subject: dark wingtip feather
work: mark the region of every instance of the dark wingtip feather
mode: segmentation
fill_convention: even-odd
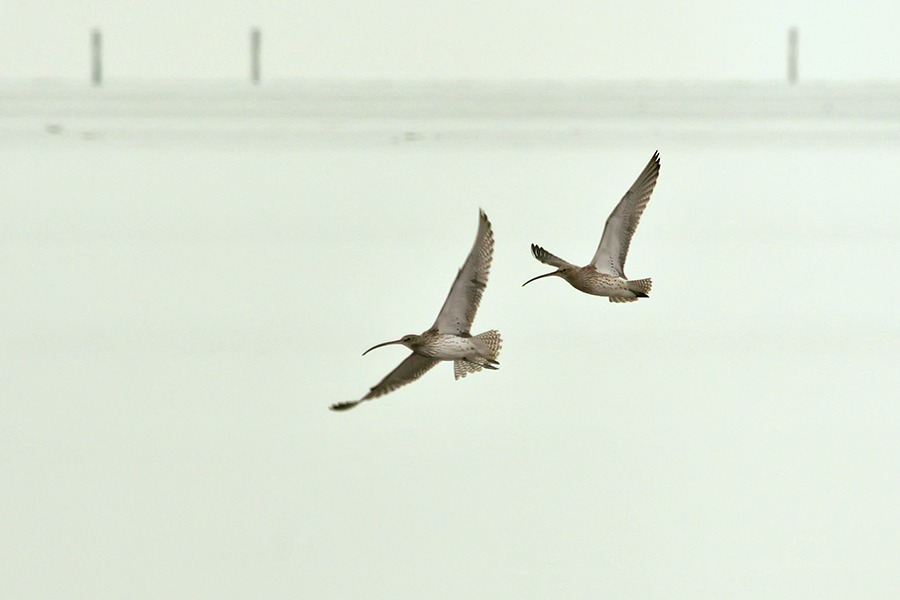
[[[337,403],[330,406],[329,409],[333,411],[345,411],[350,409],[354,407],[362,401],[350,401],[348,402]]]

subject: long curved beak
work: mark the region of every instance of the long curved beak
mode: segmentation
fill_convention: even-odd
[[[523,287],[529,283],[538,279],[545,277],[556,275],[558,274],[558,271],[554,271],[546,274],[540,275],[529,280],[522,284]]]
[[[383,342],[385,343],[378,344],[370,348],[363,353],[363,357],[365,355],[372,350],[381,347],[394,344],[400,344],[403,342],[400,340],[394,340],[396,341]]]

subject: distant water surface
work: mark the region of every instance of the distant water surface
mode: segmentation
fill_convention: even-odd
[[[453,130],[483,133],[447,139],[447,122],[429,117],[336,121],[340,136],[284,135],[308,126],[297,120],[231,126],[249,136],[184,121],[190,136],[143,118],[47,120],[33,114],[0,131],[0,412],[0,597],[39,598],[202,597],[417,598],[503,597],[734,598],[888,598],[900,585],[900,482],[900,310],[900,224],[893,120],[817,139],[815,123],[778,125],[774,136],[748,122],[719,139],[714,121],[580,120],[584,138],[557,123],[453,119]],[[398,346],[359,356],[368,346],[430,327],[474,238],[479,206],[492,218],[496,239],[495,262],[474,330],[501,329],[501,369],[454,382],[449,365],[440,365],[416,383],[346,414],[330,413],[327,405],[360,396],[406,356]],[[521,288],[524,280],[549,270],[528,254],[532,241],[579,265],[590,260],[609,212],[657,148],[662,156],[661,178],[631,246],[628,276],[654,278],[651,298],[623,306],[579,293],[555,278]]]

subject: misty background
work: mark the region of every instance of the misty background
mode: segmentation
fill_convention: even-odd
[[[440,4],[387,0],[364,2],[353,0],[319,3],[276,0],[253,2],[199,0],[187,4],[173,0],[113,2],[99,1],[36,0],[27,3],[5,3],[0,9],[0,75],[11,79],[82,78],[87,77],[87,32],[94,27],[103,30],[109,78],[170,79],[244,79],[247,72],[247,30],[259,26],[264,36],[264,74],[267,78],[410,79],[471,79],[782,80],[787,27],[799,26],[802,39],[802,75],[807,79],[859,80],[900,78],[900,40],[895,36],[898,10],[894,2],[877,0],[862,6],[849,0],[827,2],[762,0],[751,4],[732,0],[723,2],[643,0],[628,3],[608,2],[468,0]]]
[[[900,588],[899,310],[900,205],[896,194],[900,138],[899,10],[892,4],[810,3],[459,3],[429,6],[405,3],[83,3],[47,1],[0,8],[0,598],[894,598]],[[440,364],[420,380],[343,415],[326,410],[333,402],[359,398],[408,354],[398,346],[359,356],[371,345],[430,327],[474,239],[479,207],[492,219],[496,242],[493,266],[473,331],[502,331],[501,369],[453,381],[450,364]],[[548,269],[528,253],[532,242],[580,265],[592,256],[609,213],[657,148],[661,155],[661,176],[628,253],[627,274],[655,282],[649,299],[624,305],[579,293],[556,279],[520,285]],[[799,27],[799,83],[787,82],[787,31]],[[102,83],[91,85],[90,34],[102,30]],[[261,30],[261,82],[250,83],[250,30]]]

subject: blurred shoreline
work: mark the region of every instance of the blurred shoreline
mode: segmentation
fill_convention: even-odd
[[[126,81],[104,83],[100,88],[81,82],[38,80],[0,82],[0,141],[25,141],[67,136],[79,139],[252,140],[316,142],[461,142],[614,144],[673,136],[687,141],[717,143],[735,141],[892,143],[900,139],[900,82],[842,83],[726,82],[350,81],[324,80],[264,82],[261,86],[239,81],[180,82]]]

